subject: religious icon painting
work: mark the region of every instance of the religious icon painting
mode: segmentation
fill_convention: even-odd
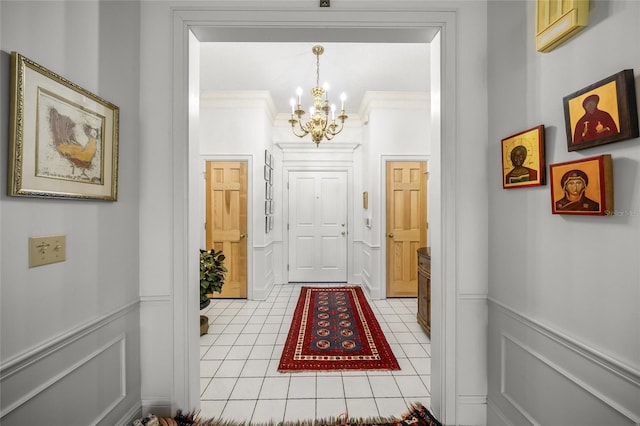
[[[613,190],[613,175],[611,154],[606,154],[599,156],[550,165],[550,175],[552,214],[559,214],[588,215],[601,216],[614,215]]]
[[[503,189],[545,185],[544,134],[544,126],[540,125],[535,127],[502,139],[502,165]]]
[[[639,137],[638,117],[633,69],[628,69],[615,74],[563,98],[568,152]]]

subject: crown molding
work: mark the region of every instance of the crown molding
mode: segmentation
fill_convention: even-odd
[[[382,108],[389,109],[429,109],[431,98],[429,92],[410,92],[382,91],[369,91],[364,94],[358,113],[359,116],[364,117],[373,109],[378,109]]]
[[[272,121],[275,120],[278,113],[269,91],[202,91],[200,97],[200,102],[201,106],[217,108],[226,108],[230,109],[239,108],[259,108],[267,111]]]

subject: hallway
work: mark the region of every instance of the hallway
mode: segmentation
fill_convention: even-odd
[[[209,333],[200,337],[200,369],[201,415],[205,418],[220,416],[225,419],[247,420],[261,422],[333,417],[346,413],[351,417],[400,416],[413,401],[430,407],[431,353],[431,342],[416,321],[416,298],[401,298],[373,301],[369,302],[401,367],[400,371],[373,371],[280,373],[276,370],[302,284],[276,285],[266,301],[250,301],[238,299],[212,299],[211,304],[199,313],[209,317],[210,324]]]

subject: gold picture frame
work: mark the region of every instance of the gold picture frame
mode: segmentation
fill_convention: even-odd
[[[9,139],[8,196],[42,197],[70,199],[97,199],[111,201],[117,201],[119,111],[118,107],[16,52],[11,52],[11,95]]]
[[[507,137],[501,140],[502,163],[503,189],[507,189],[523,187],[538,186],[545,184],[545,152],[544,125],[538,125],[538,126],[528,129]]]

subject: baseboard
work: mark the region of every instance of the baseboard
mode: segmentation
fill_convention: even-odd
[[[493,401],[489,398],[487,402],[487,424],[493,426],[513,426],[513,424],[507,419],[505,415]]]
[[[150,413],[154,414],[160,417],[172,417],[176,414],[173,413],[171,401],[164,399],[143,399],[141,402],[141,413],[145,416]]]
[[[457,411],[456,420],[458,425],[465,425],[482,426],[486,425],[487,413],[487,400],[486,395],[459,395],[457,398]],[[484,422],[480,423],[479,424],[478,419],[484,419]]]
[[[121,426],[130,426],[137,419],[142,418],[142,408],[140,402],[138,402],[131,406],[121,418],[121,419],[117,421],[116,425]]]

